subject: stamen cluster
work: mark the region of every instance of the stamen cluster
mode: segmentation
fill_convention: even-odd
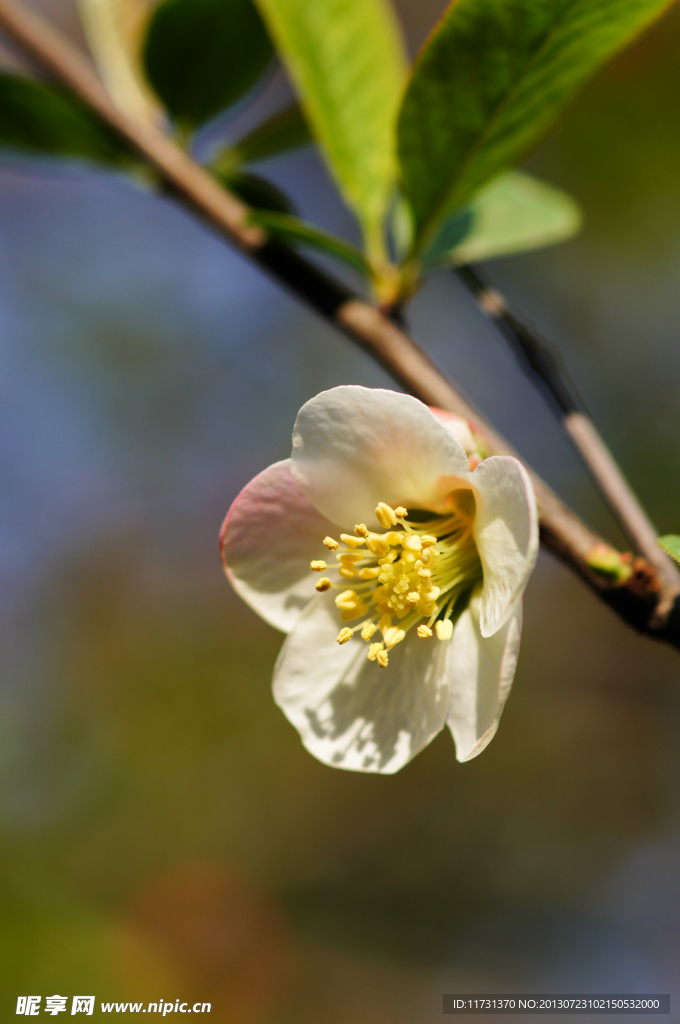
[[[317,591],[322,592],[335,588],[341,591],[334,600],[344,622],[361,619],[355,626],[342,628],[336,640],[341,644],[348,642],[357,631],[369,645],[367,658],[387,668],[389,650],[404,639],[408,630],[415,626],[418,638],[429,639],[435,634],[439,640],[451,639],[460,598],[474,587],[482,577],[481,564],[472,532],[472,517],[457,510],[445,515],[431,515],[425,522],[407,523],[408,511],[402,507],[393,508],[381,501],[374,512],[385,533],[370,532],[365,524],[357,524],[354,535],[340,534],[340,543],[328,536],[323,542],[329,552],[337,553],[337,562],[329,565],[322,559],[312,561],[310,568],[318,573],[334,567],[343,580],[357,580],[352,589],[345,589],[323,576],[316,584]],[[378,631],[383,639],[370,643]]]

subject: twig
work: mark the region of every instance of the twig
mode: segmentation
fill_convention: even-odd
[[[543,394],[579,453],[621,527],[635,549],[645,556],[670,586],[680,586],[680,574],[657,544],[658,534],[595,425],[587,413],[563,363],[559,350],[530,325],[478,268],[468,265],[457,268],[455,272],[474,297],[480,309],[494,323],[509,342],[523,370]]]
[[[517,455],[508,443],[491,427],[403,330],[376,309],[282,243],[269,240],[263,230],[249,224],[249,210],[152,125],[130,119],[115,107],[88,60],[48,22],[18,0],[0,0],[0,26],[40,65],[67,86],[125,140],[157,172],[166,187],[232,243],[319,314],[329,320],[382,365],[402,387],[425,402],[469,419],[483,436],[490,453]],[[645,559],[637,559],[632,575],[623,583],[593,569],[593,551],[606,546],[554,493],[535,473],[531,473],[539,508],[542,543],[585,581],[621,618],[639,631],[665,641],[680,649],[680,603],[675,600],[680,590],[658,574]]]

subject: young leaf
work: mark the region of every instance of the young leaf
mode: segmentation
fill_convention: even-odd
[[[296,85],[306,116],[347,201],[361,222],[370,252],[379,261],[383,254],[383,224],[387,205],[395,180],[394,139],[394,122],[405,73],[403,49],[398,27],[388,0],[256,0]]]
[[[233,147],[243,164],[250,164],[266,160],[310,145],[313,141],[307,122],[298,104],[294,103],[276,113],[245,136]]]
[[[145,79],[141,63],[141,47],[154,0],[77,0],[83,26],[92,55],[110,94],[122,111],[139,119],[154,122],[160,118],[162,110]]]
[[[93,160],[107,164],[133,166],[136,159],[119,138],[75,99],[61,91],[16,74],[0,73],[0,148],[39,155],[56,156]]]
[[[669,6],[671,0],[454,0],[420,55],[404,98],[398,126],[398,145],[405,193],[412,206],[416,231],[416,249],[425,248],[445,214],[465,205],[483,184],[524,157],[536,145],[593,72]]]
[[[364,275],[368,275],[368,265],[362,253],[353,246],[341,239],[294,217],[283,214],[257,210],[252,212],[251,221],[267,229],[272,235],[292,244],[299,244],[343,261]]]
[[[250,0],[163,0],[151,19],[144,49],[144,59],[147,75],[156,92],[178,124],[186,130],[193,130],[237,101],[251,88],[264,72],[272,57],[272,46],[260,16]]]
[[[676,535],[667,535],[662,537],[658,538],[657,542],[667,554],[669,554],[675,561],[680,563],[680,536]]]
[[[578,231],[581,223],[581,214],[577,203],[563,191],[520,171],[509,171],[499,176],[477,193],[466,207],[450,215],[445,221],[422,259],[423,266],[430,267],[446,261],[459,265],[535,249],[566,240]]]

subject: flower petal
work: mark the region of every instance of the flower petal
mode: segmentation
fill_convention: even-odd
[[[315,594],[314,584],[319,577],[310,571],[310,561],[328,554],[322,543],[325,536],[333,530],[333,525],[313,507],[290,472],[290,459],[271,465],[252,480],[235,499],[223,524],[220,536],[220,548],[226,571],[235,590],[259,615],[272,625],[286,633],[292,628],[303,608]]]
[[[483,588],[481,597],[480,626],[482,637],[492,636],[508,619],[517,600],[523,593],[536,560],[538,548],[538,520],[535,497],[528,473],[517,459],[511,457],[493,456],[483,461],[471,475],[477,506],[473,530],[484,572]]]
[[[447,665],[451,644],[421,640],[412,632],[389,652],[389,665],[384,669],[367,660],[368,644],[355,638],[340,646],[335,640],[341,626],[334,608],[321,596],[302,613],[283,647],[274,673],[274,697],[288,719],[297,729],[306,748],[317,758],[330,766],[366,772],[394,773],[418,753],[444,727],[448,705],[449,690]]]
[[[467,761],[481,753],[495,735],[503,708],[513,681],[519,650],[522,621],[522,601],[517,602],[504,626],[491,637],[484,638],[479,630],[480,597],[475,596],[456,624],[451,642],[451,691],[447,721],[454,738],[458,761]]]
[[[375,527],[374,510],[378,502],[444,511],[446,495],[455,487],[470,486],[469,465],[462,446],[425,405],[413,397],[387,390],[344,385],[322,393],[305,404],[298,415],[293,436],[292,472],[313,504],[334,522],[349,527],[360,521]]]

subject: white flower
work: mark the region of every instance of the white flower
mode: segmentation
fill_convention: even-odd
[[[479,754],[493,737],[514,676],[521,633],[522,595],[536,558],[538,539],[536,504],[529,477],[518,460],[508,457],[488,457],[471,472],[465,451],[454,435],[461,428],[409,395],[351,386],[326,391],[302,406],[294,429],[292,458],[270,466],[246,486],[233,504],[222,529],[221,548],[228,575],[238,593],[269,623],[288,633],[274,672],[274,698],[299,732],[307,749],[324,763],[347,769],[388,773],[398,771],[447,724],[454,737],[458,760],[465,761]]]

